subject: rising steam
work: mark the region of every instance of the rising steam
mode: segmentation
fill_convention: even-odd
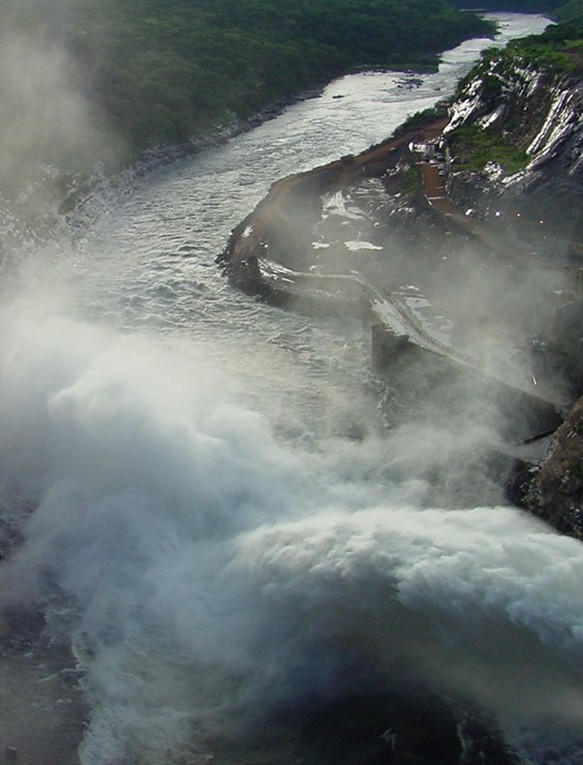
[[[91,708],[82,753],[82,763],[120,763],[129,757],[151,764],[163,762],[167,752],[205,751],[205,742],[282,704],[299,704],[310,695],[330,699],[364,688],[388,690],[408,679],[489,710],[508,730],[545,721],[581,724],[583,692],[577,668],[582,649],[583,602],[577,585],[583,568],[582,547],[513,510],[501,507],[458,511],[415,507],[415,487],[380,482],[370,471],[370,443],[353,444],[350,471],[338,471],[347,454],[328,441],[325,453],[292,449],[277,441],[261,417],[228,400],[221,391],[221,374],[195,355],[187,358],[148,340],[116,336],[55,315],[35,316],[28,306],[3,312],[0,419],[3,503],[18,509],[11,520],[24,539],[1,570],[2,606],[44,610],[53,639],[71,644]]]
[[[53,28],[41,31],[27,30],[4,7],[0,21],[0,99],[2,103],[0,122],[0,210],[6,235],[13,226],[16,233],[26,231],[26,227],[36,223],[37,233],[42,221],[51,223],[59,205],[68,194],[73,194],[79,184],[85,182],[94,175],[113,168],[121,155],[121,142],[105,124],[97,109],[91,106],[84,94],[90,91],[90,83],[83,80],[62,36]]]
[[[382,694],[419,685],[460,704],[481,707],[509,733],[527,741],[539,726],[580,727],[583,714],[583,685],[581,681],[583,547],[514,510],[501,506],[454,509],[441,507],[428,474],[437,474],[443,487],[458,477],[455,456],[480,444],[499,445],[489,408],[461,383],[437,403],[428,392],[426,405],[389,435],[379,434],[378,411],[347,439],[330,429],[295,441],[246,402],[255,400],[229,364],[214,366],[202,348],[177,348],[147,336],[126,336],[73,319],[61,292],[35,262],[28,266],[37,286],[15,284],[0,313],[0,540],[4,555],[0,568],[0,680],[5,680],[14,635],[33,614],[38,630],[18,656],[18,670],[33,668],[32,699],[0,699],[0,720],[22,716],[10,731],[24,749],[34,720],[72,700],[60,686],[37,703],[52,679],[35,650],[58,646],[82,693],[79,757],[83,765],[161,764],[185,760],[203,765],[218,738],[242,736],[279,708],[297,708],[313,697],[326,703],[364,690]],[[65,48],[52,37],[24,38],[5,31],[0,50],[1,141],[0,164],[5,197],[15,197],[30,220],[44,207],[59,176],[85,170],[97,156],[106,156],[110,141],[85,103]],[[322,421],[341,410],[361,419],[354,395],[328,390]],[[261,367],[265,392],[282,383],[275,343]],[[303,431],[305,412],[278,412],[279,423],[297,419]],[[42,765],[63,765],[57,751],[46,751]],[[464,403],[452,419],[447,404],[462,397]]]

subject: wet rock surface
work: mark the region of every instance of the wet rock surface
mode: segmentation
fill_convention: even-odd
[[[547,522],[561,532],[583,540],[583,397],[581,397],[569,413],[565,421],[556,431],[546,456],[537,466],[524,463],[518,467],[508,486],[508,492],[512,501]]]

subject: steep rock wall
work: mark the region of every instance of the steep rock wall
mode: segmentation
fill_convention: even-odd
[[[451,137],[457,127],[474,125],[498,136],[500,140],[526,152],[527,165],[517,172],[509,172],[495,160],[485,165],[481,171],[458,171],[460,158],[450,153],[449,193],[452,201],[486,219],[498,215],[506,215],[505,225],[517,225],[517,212],[535,222],[542,220],[550,226],[550,234],[558,238],[576,240],[583,239],[583,81],[580,77],[555,74],[546,69],[525,63],[521,58],[501,55],[486,58],[462,84],[450,112],[450,121],[444,134]]]
[[[539,465],[523,466],[509,486],[509,498],[532,513],[548,522],[561,532],[583,540],[583,396],[573,408],[564,422],[555,433],[547,453]]]
[[[576,269],[583,267],[583,83],[578,77],[554,74],[549,70],[524,63],[519,58],[502,55],[486,58],[462,84],[450,111],[450,120],[444,132],[449,145],[448,195],[457,205],[474,215],[497,225],[519,245],[527,242],[539,253],[545,252],[549,259]],[[554,436],[543,460],[538,464],[521,464],[508,485],[509,499],[566,534],[583,540],[583,398],[580,398]],[[582,391],[581,345],[583,341],[582,300],[569,302],[557,315],[554,324],[541,338],[537,374],[558,363],[577,364],[568,375],[575,391]],[[525,166],[516,172],[508,172],[502,162],[490,161],[480,170],[457,170],[463,158],[455,153],[454,130],[474,125],[491,133],[501,144],[510,144],[526,153]]]

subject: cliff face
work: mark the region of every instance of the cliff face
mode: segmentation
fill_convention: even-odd
[[[583,126],[581,119],[583,108],[583,83],[579,78],[563,75],[556,75],[532,65],[518,66],[516,61],[512,67],[506,59],[487,59],[463,86],[452,107],[450,121],[445,133],[450,133],[463,124],[474,123],[483,128],[504,133],[507,138],[525,148],[529,161],[526,171],[508,179],[510,186],[518,179],[545,167],[556,172],[557,168],[552,166],[553,160],[570,179],[583,181]]]
[[[463,83],[450,111],[450,121],[445,131],[449,148],[448,193],[453,201],[472,215],[495,225],[519,246],[535,249],[546,256],[549,265],[557,264],[578,274],[580,292],[583,261],[583,82],[581,78],[556,74],[503,55],[485,59]],[[522,465],[509,489],[510,499],[567,534],[583,540],[583,401],[581,397],[554,435],[549,450],[539,465]],[[567,302],[557,313],[549,328],[539,335],[531,347],[534,374],[541,379],[551,370],[559,371],[575,393],[583,391],[583,299]],[[480,128],[491,146],[498,146],[501,159],[487,162],[480,168],[463,167],[469,147],[456,143],[456,131],[464,136],[464,129]],[[519,169],[505,167],[508,146],[524,154],[523,167]],[[570,282],[577,289],[577,277]]]
[[[548,237],[547,252],[574,250],[583,238],[583,221],[581,213],[583,198],[583,80],[573,75],[553,74],[550,70],[527,63],[518,56],[488,56],[463,83],[451,110],[449,124],[445,132],[452,144],[448,184],[450,196],[458,205],[468,207],[484,219],[498,218],[497,222],[510,230],[525,231],[524,219],[533,225],[544,226]],[[493,159],[481,168],[463,169],[463,151],[456,153],[454,138],[458,129],[470,126],[481,128],[494,147],[499,146],[498,154],[505,155],[504,148],[511,147],[518,153],[524,152],[524,167],[518,170],[497,159],[495,148]]]
[[[535,252],[546,260],[548,267],[562,269],[570,275],[569,282],[572,291],[581,293],[583,270],[583,77],[554,73],[553,69],[528,63],[523,56],[503,52],[487,56],[462,83],[450,111],[450,120],[444,132],[448,144],[449,167],[447,185],[449,198],[468,214],[496,227],[516,249],[522,251],[527,258]],[[530,349],[535,377],[560,372],[571,392],[577,395],[583,391],[583,329],[580,307],[574,319],[564,332],[559,314]]]
[[[583,540],[583,396],[571,410],[565,421],[555,433],[547,453],[539,465],[525,466],[510,489],[510,498],[518,504],[554,526],[561,532]]]
[[[574,403],[583,391],[583,304],[580,274],[583,267],[583,81],[512,62],[503,55],[486,59],[464,82],[447,116],[411,128],[357,156],[344,157],[328,165],[278,181],[253,213],[238,226],[219,260],[233,284],[277,304],[310,313],[358,317],[371,323],[371,348],[394,385],[413,390],[412,381],[432,375],[432,396],[440,385],[446,390],[470,368],[484,376],[483,384],[500,383],[500,396],[482,388],[480,407],[493,396],[493,405],[505,413],[501,438],[516,438],[505,426],[519,417],[520,439],[551,430],[534,416],[534,397],[523,402],[529,413],[524,428],[522,407],[502,405],[518,389],[548,402]],[[583,538],[582,507],[583,444],[580,406],[557,435],[552,451],[541,465],[523,465],[508,492],[514,501],[567,533]],[[463,465],[461,483],[472,484],[472,465]]]

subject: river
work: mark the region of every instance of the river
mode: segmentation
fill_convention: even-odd
[[[578,663],[583,649],[583,547],[502,504],[480,507],[439,504],[430,475],[450,487],[457,483],[457,455],[494,436],[470,399],[453,429],[437,403],[421,417],[410,415],[396,393],[370,371],[368,331],[355,320],[309,320],[264,305],[229,288],[214,262],[232,229],[280,177],[359,151],[387,137],[408,116],[448,94],[490,40],[471,40],[445,54],[437,74],[365,73],[337,79],[316,97],[297,103],[255,129],[94,198],[84,223],[72,215],[56,243],[24,248],[20,266],[5,279],[0,323],[0,492],[5,549],[11,549],[0,570],[3,621],[0,761],[94,765],[329,762],[317,744],[319,727],[336,739],[352,718],[337,706],[349,699],[381,699],[372,716],[385,709],[384,729],[368,734],[385,744],[384,761],[390,762],[408,728],[401,709],[418,697],[481,711],[501,729],[526,763],[583,762],[577,736],[583,717],[583,684]],[[543,17],[495,13],[502,26],[498,43],[545,28]],[[379,399],[392,399],[399,423],[380,417]],[[419,754],[417,763],[450,761]],[[359,761],[356,748],[345,762]]]

